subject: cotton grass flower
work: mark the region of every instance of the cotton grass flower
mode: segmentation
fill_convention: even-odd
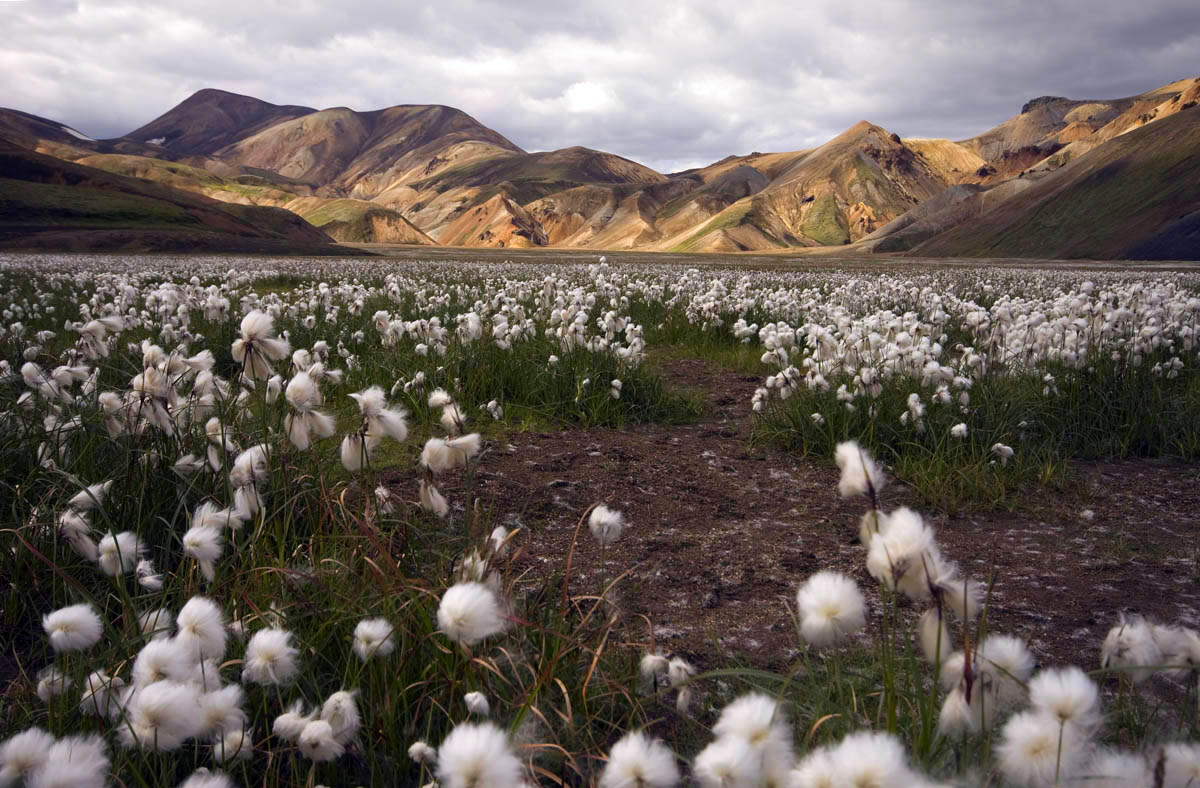
[[[47,752],[44,764],[30,773],[26,782],[27,788],[101,788],[108,784],[110,761],[104,740],[97,734],[64,737],[54,743]]]
[[[1069,724],[1084,732],[1090,732],[1098,726],[1100,721],[1099,688],[1079,667],[1071,666],[1041,671],[1029,681],[1030,702],[1035,710],[1063,724]]]
[[[432,747],[423,741],[418,741],[411,744],[407,751],[410,759],[417,763],[427,766],[431,766],[437,763],[437,751]]]
[[[247,645],[243,664],[242,677],[243,682],[277,685],[287,683],[297,674],[299,669],[296,660],[298,649],[293,646],[291,634],[283,629],[271,628],[255,632]]]
[[[383,657],[389,656],[395,649],[393,638],[394,627],[386,619],[380,618],[362,619],[355,627],[353,649],[357,656],[364,662],[376,656]]]
[[[808,579],[797,591],[796,599],[801,625],[801,636],[811,645],[818,648],[833,645],[863,628],[865,624],[865,600],[856,583],[845,575],[828,570],[819,572]]]
[[[361,723],[361,719],[356,701],[357,690],[351,691],[342,690],[332,694],[323,704],[318,718],[325,721],[331,726],[332,734],[337,741],[342,744],[348,744],[356,735]]]
[[[692,769],[693,775],[699,784],[705,788],[731,788],[735,786],[757,786],[763,784],[762,764],[757,754],[743,738],[718,738],[706,746],[695,758]]]
[[[219,772],[211,772],[208,768],[200,767],[181,784],[177,788],[237,788],[236,783],[228,776]]]
[[[153,639],[144,645],[134,660],[132,671],[133,683],[135,687],[144,687],[157,682],[166,680],[185,681],[199,662],[177,639]]]
[[[206,597],[194,596],[181,608],[176,620],[178,631],[175,640],[185,652],[197,659],[221,659],[225,653],[227,641],[227,632],[223,615],[216,603]]]
[[[99,642],[103,632],[103,623],[91,605],[84,603],[61,608],[43,617],[42,624],[52,647],[56,652],[75,651],[89,648]]]
[[[468,710],[468,713],[472,715],[486,717],[490,715],[490,705],[486,697],[480,692],[475,691],[468,693],[464,696],[464,702]]]
[[[70,689],[74,682],[70,676],[64,673],[55,665],[51,665],[39,671],[36,692],[40,700],[47,704]]]
[[[407,412],[402,409],[389,409],[385,394],[381,387],[374,386],[359,392],[348,395],[358,404],[363,420],[363,434],[370,440],[378,441],[388,436],[397,442],[403,443],[408,436]]]
[[[883,472],[875,462],[868,451],[854,441],[848,441],[837,444],[835,451],[835,460],[841,472],[838,488],[840,496],[845,497],[862,494],[868,494],[874,499],[883,488],[886,482]]]
[[[32,727],[10,737],[0,745],[0,785],[9,786],[28,776],[33,772],[42,768],[46,763],[49,752],[55,741],[55,737],[41,728]]]
[[[437,612],[438,629],[451,640],[467,647],[472,646],[486,638],[503,631],[505,627],[502,611],[494,593],[488,586],[477,582],[464,582],[450,587],[443,596]]]
[[[1076,781],[1088,788],[1149,788],[1153,783],[1151,772],[1144,758],[1136,754],[1103,749],[1093,754],[1089,761],[1080,770],[1080,775]]]
[[[1049,714],[1036,710],[1015,714],[1001,728],[1001,741],[994,747],[1000,769],[1007,778],[1017,785],[1048,786],[1066,781],[1078,775],[1086,754],[1086,737],[1073,725],[1065,725]]]
[[[782,785],[794,762],[792,732],[785,709],[771,697],[761,693],[749,693],[738,698],[725,707],[712,730],[718,741],[732,739],[744,742],[752,753],[762,780],[769,785]]]
[[[1164,767],[1164,788],[1194,788],[1200,784],[1200,743],[1190,742],[1178,742],[1167,745],[1163,751]]]
[[[80,491],[68,501],[68,506],[83,511],[100,508],[113,484],[113,479],[100,483],[91,485]]]
[[[243,365],[244,372],[253,379],[265,379],[270,376],[272,363],[287,357],[291,351],[289,343],[285,340],[274,337],[274,322],[272,316],[257,309],[248,313],[240,323],[241,336],[232,344],[231,352],[234,360]]]
[[[118,738],[124,746],[131,748],[136,747],[163,752],[176,750],[187,740],[201,733],[202,717],[200,713],[199,700],[200,693],[194,685],[167,681],[160,681],[136,690],[132,696],[126,708],[126,722],[118,728]]]
[[[670,788],[679,782],[680,774],[674,754],[662,741],[648,736],[641,731],[627,733],[613,746],[599,781],[600,788]]]
[[[438,750],[437,777],[443,788],[519,788],[523,783],[523,770],[521,763],[513,753],[507,737],[501,730],[491,723],[463,723],[456,726],[447,736]]]
[[[196,560],[202,576],[210,583],[215,579],[215,562],[221,557],[223,550],[223,538],[221,532],[215,527],[208,524],[190,528],[184,535],[182,541],[184,555]]]
[[[627,524],[623,514],[619,511],[611,509],[602,504],[593,508],[589,516],[588,523],[590,531],[601,547],[606,548],[615,542],[621,535]]]
[[[340,757],[345,752],[345,747],[334,738],[332,728],[327,721],[318,719],[307,723],[299,735],[297,742],[299,751],[307,758],[315,762],[326,762]]]
[[[125,681],[119,677],[109,677],[103,670],[97,670],[90,674],[85,681],[83,691],[79,705],[79,711],[83,714],[103,719],[117,716],[120,710],[120,699],[127,685]]]
[[[201,694],[198,699],[200,717],[198,727],[200,734],[219,738],[227,732],[240,731],[248,720],[243,707],[245,696],[240,685],[230,683],[230,685]]]
[[[237,728],[223,731],[212,746],[213,757],[216,761],[223,764],[227,764],[236,760],[250,760],[254,753],[253,741],[251,735],[243,729]]]
[[[316,383],[307,372],[301,372],[296,374],[289,382],[285,390],[285,397],[294,410],[285,416],[284,426],[290,442],[300,451],[305,451],[310,447],[313,438],[327,438],[332,436],[336,430],[336,422],[333,417],[317,409],[321,402],[321,396]]]
[[[1164,663],[1163,652],[1155,637],[1153,628],[1144,618],[1137,616],[1126,620],[1122,615],[1121,622],[1109,631],[1102,645],[1101,654],[1101,668],[1117,670],[1134,684],[1139,684],[1152,676]]]
[[[418,498],[420,507],[425,511],[433,514],[439,518],[445,518],[449,512],[449,503],[436,487],[423,478],[419,483],[419,493]]]
[[[297,743],[306,725],[317,718],[318,710],[305,714],[303,712],[303,701],[295,701],[286,711],[275,718],[272,727],[272,731],[274,735],[290,743]]]
[[[98,556],[97,561],[100,568],[105,574],[112,576],[128,573],[136,567],[145,550],[144,545],[136,533],[128,531],[122,532],[114,535],[110,530],[100,541],[98,545]]]
[[[931,570],[935,575],[942,561],[935,543],[933,531],[916,512],[903,507],[887,515],[887,529],[872,538],[867,557],[867,569],[873,577],[884,582],[888,587],[898,589],[909,597],[920,600],[929,597],[931,584],[930,577]]]

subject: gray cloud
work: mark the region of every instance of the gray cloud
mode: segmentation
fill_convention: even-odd
[[[1101,99],[1133,94],[1197,73],[1200,48],[1200,5],[1193,0],[1150,0],[1136,4],[1103,0],[996,0],[990,3],[817,0],[801,3],[772,0],[700,0],[684,3],[445,0],[439,4],[341,0],[335,5],[314,0],[102,1],[29,0],[0,3],[0,24],[6,32],[0,51],[0,104],[54,118],[96,137],[118,136],[140,126],[202,87],[218,87],[281,103],[373,109],[399,103],[443,103],[459,107],[530,151],[581,144],[618,153],[666,172],[709,162],[728,154],[817,146],[864,117],[903,135],[963,138],[984,130],[1016,112],[1025,100],[1042,93]]]

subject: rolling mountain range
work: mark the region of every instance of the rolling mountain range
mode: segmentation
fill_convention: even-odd
[[[1134,257],[1200,258],[1200,78],[1189,78],[1131,97],[1110,100],[1032,99],[1015,116],[970,140],[906,139],[863,120],[814,150],[730,156],[703,168],[666,175],[614,154],[578,147],[531,153],[457,109],[442,106],[404,105],[368,112],[283,106],[217,90],[202,90],[158,118],[121,138],[95,141],[63,124],[14,110],[0,110],[0,134],[6,159],[0,181],[0,245],[20,245],[22,199],[39,201],[39,233],[68,234],[78,216],[56,227],[48,204],[67,204],[72,183],[118,181],[125,192],[142,183],[149,199],[189,192],[194,215],[212,218],[231,210],[251,227],[271,228],[272,242],[305,242],[299,230],[279,224],[283,208],[314,232],[307,243],[345,242],[486,247],[555,247],[705,252],[796,250],[906,253],[931,256]],[[52,200],[8,169],[41,173],[38,188],[59,188]],[[47,175],[49,159],[71,169],[72,177]],[[13,167],[17,159],[37,156],[37,166]],[[88,210],[100,210],[92,187]]]

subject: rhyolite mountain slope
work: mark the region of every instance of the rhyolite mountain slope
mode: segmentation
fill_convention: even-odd
[[[580,147],[530,153],[458,109],[435,105],[402,105],[369,112],[278,105],[218,90],[203,90],[124,138],[96,141],[53,121],[0,109],[0,136],[61,158],[229,202],[287,208],[342,241],[504,247],[556,247],[724,252],[802,248],[937,253],[962,246],[934,240],[1001,208],[1019,224],[1023,205],[1041,180],[1147,126],[1147,140],[1170,133],[1163,145],[1179,155],[1173,167],[1160,167],[1145,157],[1121,158],[1145,173],[1147,189],[1160,188],[1170,209],[1141,211],[1127,201],[1122,212],[1137,221],[1116,221],[1114,233],[1128,240],[1093,247],[1113,252],[1181,250],[1158,236],[1172,209],[1188,215],[1188,193],[1156,179],[1192,174],[1191,137],[1175,129],[1192,124],[1200,80],[1184,79],[1132,97],[1099,101],[1044,96],[1027,102],[1017,115],[966,141],[903,137],[864,120],[816,149],[730,156],[703,168],[666,175],[614,154]],[[1044,233],[1032,233],[1029,246],[1075,256],[1091,246],[1055,242]],[[1071,217],[1083,235],[1097,214],[1084,212]],[[1184,117],[1169,129],[1158,124],[1177,115]]]
[[[283,209],[225,203],[141,179],[114,174],[33,151],[0,138],[0,248],[54,250],[207,251],[322,254],[339,253],[329,237],[293,213]]]

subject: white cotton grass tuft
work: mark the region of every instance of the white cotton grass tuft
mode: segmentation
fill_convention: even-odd
[[[268,628],[257,632],[252,636],[246,647],[242,675],[243,682],[276,685],[287,683],[296,676],[299,670],[296,660],[298,649],[292,645],[292,637],[289,632],[278,628]]]
[[[1126,619],[1123,615],[1118,624],[1109,631],[1102,645],[1101,654],[1101,668],[1119,671],[1134,684],[1139,684],[1152,676],[1165,662],[1163,651],[1154,635],[1154,628],[1142,616],[1134,616]]]
[[[492,723],[460,723],[451,731],[438,749],[437,756],[437,777],[443,788],[518,788],[524,784],[524,775],[521,763],[513,752],[506,734]]]
[[[843,498],[863,494],[869,494],[875,498],[887,482],[883,472],[867,450],[862,448],[856,441],[847,441],[837,444],[835,451],[835,460],[841,472],[838,487],[839,493]]]
[[[389,437],[398,442],[404,442],[408,436],[407,412],[402,409],[389,409],[385,393],[381,387],[373,386],[360,392],[348,395],[358,403],[364,422],[365,432],[368,440],[380,441],[383,437]]]
[[[904,506],[887,515],[887,529],[871,538],[866,565],[870,574],[890,587],[897,589],[911,598],[922,600],[929,596],[931,584],[930,573],[936,574],[942,563],[934,538],[933,530],[927,525],[919,514]]]
[[[44,616],[42,620],[43,628],[49,638],[50,643],[55,652],[76,651],[89,648],[99,642],[103,633],[103,622],[90,604],[82,603],[58,609]]]
[[[332,436],[336,430],[336,422],[330,415],[316,409],[322,402],[319,388],[308,372],[300,371],[290,380],[285,391],[285,397],[294,410],[285,416],[285,430],[291,443],[300,451],[305,451],[310,447],[313,438],[327,438]]]
[[[436,487],[424,479],[419,481],[419,505],[423,510],[433,514],[439,518],[445,518],[449,512],[449,503]]]
[[[101,507],[107,495],[113,484],[113,480],[108,480],[103,482],[91,485],[85,488],[72,497],[68,502],[68,506],[83,511]]]
[[[1036,667],[1036,662],[1026,643],[1018,638],[1010,635],[989,635],[977,646],[976,653],[978,670],[986,672],[993,677],[997,702],[1007,709],[1018,705],[1025,700],[1027,694],[1026,687]]]
[[[407,751],[410,759],[417,763],[427,766],[435,765],[437,761],[437,751],[432,747],[423,741],[418,741],[411,744]]]
[[[215,579],[215,563],[221,557],[223,550],[223,537],[221,531],[216,527],[209,524],[190,528],[184,535],[182,541],[184,555],[195,560],[202,575],[209,583]]]
[[[812,647],[821,648],[834,645],[865,627],[865,599],[855,582],[844,574],[827,570],[812,575],[797,591],[796,599],[800,622],[801,635]]]
[[[55,741],[47,751],[44,765],[30,774],[26,782],[27,788],[101,788],[108,784],[109,772],[111,763],[105,741],[97,733],[65,737]]]
[[[178,788],[237,788],[237,784],[228,776],[220,772],[213,772],[205,767],[200,767],[187,778]]]
[[[324,762],[336,759],[344,753],[346,747],[334,738],[333,730],[330,724],[324,720],[317,719],[306,723],[297,739],[298,748],[303,756],[315,762]]]
[[[393,653],[395,646],[393,638],[394,628],[385,618],[371,618],[359,621],[354,630],[354,637],[353,650],[364,663],[373,657],[385,657]]]
[[[159,681],[138,689],[132,694],[125,711],[125,723],[118,727],[118,738],[124,746],[164,752],[178,749],[188,739],[200,734],[201,716],[199,712],[199,690],[195,685],[169,681]]]
[[[621,535],[627,524],[623,514],[619,511],[611,509],[602,504],[594,507],[589,515],[588,522],[590,531],[602,548],[606,548],[615,542]]]
[[[1163,784],[1165,788],[1194,788],[1200,784],[1200,743],[1194,742],[1178,742],[1167,745],[1163,750],[1164,762],[1164,780]]]
[[[1000,740],[995,749],[1000,770],[1013,783],[1019,785],[1046,786],[1066,782],[1077,776],[1087,753],[1087,739],[1074,725],[1063,725],[1055,717],[1037,710],[1015,713],[1002,727]]]
[[[354,738],[357,733],[361,723],[361,719],[356,700],[357,690],[350,691],[342,690],[332,694],[324,703],[320,711],[319,719],[325,721],[330,725],[334,739],[343,745],[349,744]]]
[[[157,682],[171,680],[185,682],[195,666],[200,663],[174,638],[170,639],[152,640],[142,647],[134,661],[132,669],[133,685],[138,688],[145,687]]]
[[[243,707],[245,695],[241,685],[231,684],[204,693],[199,697],[200,717],[198,727],[201,734],[211,736],[215,739],[228,732],[242,730],[246,723],[247,717]]]
[[[301,734],[307,724],[315,719],[319,713],[315,710],[307,714],[303,713],[303,701],[295,701],[286,711],[275,718],[272,727],[272,733],[283,740],[294,744],[298,742]]]
[[[104,719],[116,716],[120,710],[120,699],[127,686],[126,682],[119,677],[110,677],[102,670],[97,670],[90,674],[85,681],[79,705],[79,709],[82,714]]]
[[[1155,639],[1162,651],[1166,675],[1178,680],[1184,680],[1196,675],[1196,671],[1200,669],[1200,633],[1190,628],[1178,627],[1154,626],[1153,630]]]
[[[730,786],[755,786],[763,784],[762,762],[757,753],[743,738],[719,737],[701,750],[694,760],[692,768],[693,775],[702,788],[726,788]]]
[[[1081,769],[1077,782],[1088,788],[1147,788],[1154,784],[1149,766],[1141,755],[1106,749],[1100,749],[1095,752]]]
[[[751,692],[736,699],[725,707],[712,730],[718,741],[733,740],[743,742],[753,755],[757,768],[766,784],[781,785],[794,764],[794,755],[792,730],[784,707],[773,698],[761,693]]]
[[[129,531],[121,532],[115,535],[110,531],[98,542],[98,556],[97,561],[100,568],[105,574],[112,576],[128,573],[136,567],[146,549],[137,534]]]
[[[47,704],[70,689],[74,683],[73,679],[59,669],[57,665],[51,664],[37,673],[38,680],[36,693],[41,700]]]
[[[1063,668],[1054,668],[1041,671],[1029,681],[1030,702],[1034,710],[1070,727],[1074,726],[1086,734],[1096,729],[1101,721],[1099,702],[1099,689],[1093,680],[1078,667],[1070,666]]]
[[[40,769],[46,764],[49,752],[55,741],[55,737],[41,728],[31,727],[6,739],[0,746],[0,785],[7,786],[12,785]]]
[[[198,659],[220,659],[224,656],[227,642],[227,632],[223,615],[216,603],[205,597],[197,596],[191,598],[180,610],[176,618],[177,631],[175,642],[187,653]]]
[[[453,641],[469,647],[492,635],[502,632],[505,628],[505,622],[500,605],[493,591],[486,585],[476,582],[464,582],[450,587],[442,597],[437,613],[438,629]]]
[[[661,740],[650,737],[638,730],[624,735],[610,750],[607,762],[599,780],[599,788],[670,788],[680,782],[680,774],[675,756]]]
[[[953,649],[950,639],[950,635],[942,616],[937,608],[930,608],[923,612],[918,621],[918,629],[919,641],[923,655],[930,664],[940,664],[949,656]]]
[[[464,694],[464,702],[470,715],[485,717],[490,716],[490,704],[486,697],[483,693],[476,691]]]
[[[476,433],[447,439],[439,438],[430,438],[425,445],[420,456],[420,464],[434,474],[439,474],[456,468],[465,466],[467,461],[479,453],[482,443],[480,435]]]
[[[138,616],[139,631],[144,635],[149,635],[152,640],[156,640],[169,638],[173,630],[175,619],[174,615],[167,608],[153,608],[141,612]]]
[[[903,746],[895,736],[880,732],[860,731],[846,736],[835,745],[810,753],[792,774],[798,779],[792,785],[809,786],[833,785],[838,786],[918,786],[926,781],[911,769]]]
[[[243,369],[247,376],[253,379],[262,380],[271,377],[271,363],[284,359],[291,354],[291,348],[287,341],[274,336],[274,319],[270,314],[254,309],[244,317],[240,325],[241,335],[232,345],[232,355],[234,360],[243,365]]]

